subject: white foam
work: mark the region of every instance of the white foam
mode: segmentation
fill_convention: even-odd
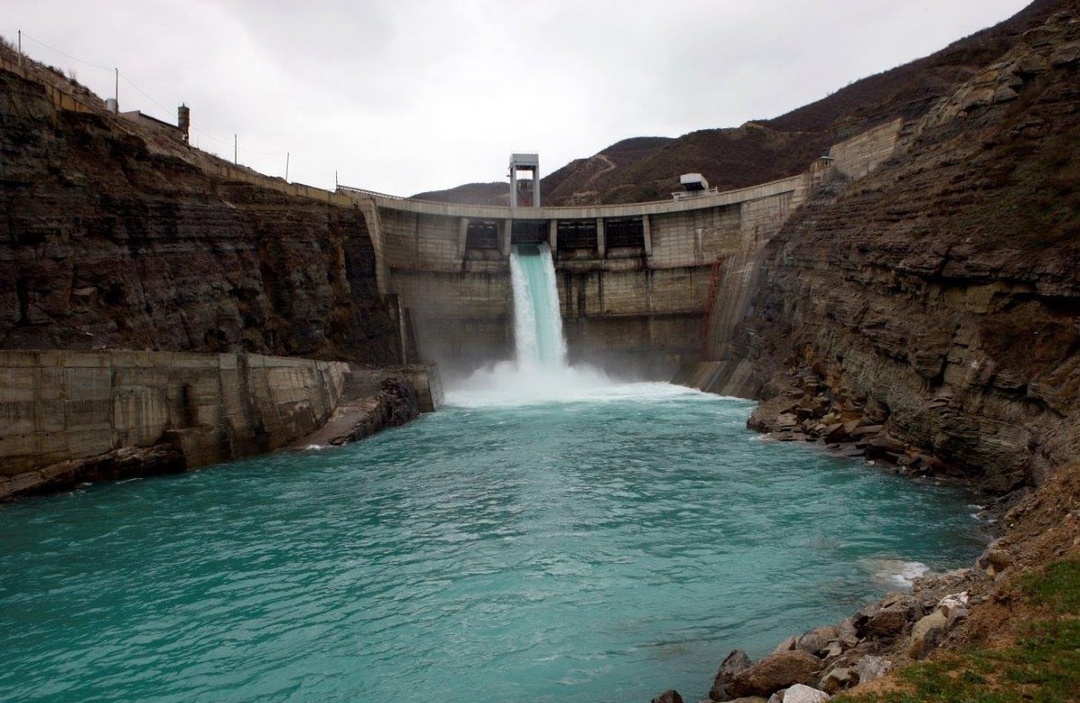
[[[603,371],[590,366],[551,368],[508,362],[502,362],[492,367],[479,370],[467,379],[446,389],[446,405],[461,407],[510,407],[554,403],[625,401],[632,400],[641,401],[677,398],[698,398],[715,400],[718,396],[706,394],[696,390],[663,382],[623,382],[611,380]]]
[[[896,559],[875,559],[870,561],[873,569],[873,580],[890,588],[910,589],[915,579],[925,575],[930,571],[930,567],[921,562]]]

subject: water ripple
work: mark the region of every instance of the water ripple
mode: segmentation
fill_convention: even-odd
[[[842,617],[864,599],[895,586],[892,578],[920,563],[941,569],[969,559],[982,545],[962,495],[919,485],[796,445],[753,441],[743,425],[751,404],[647,384],[622,387],[596,402],[478,406],[475,399],[351,447],[277,455],[179,476],[102,486],[0,509],[0,648],[0,701],[248,701],[467,700],[602,701],[645,700],[669,685],[700,697],[725,652],[738,645],[760,655],[787,634]]]

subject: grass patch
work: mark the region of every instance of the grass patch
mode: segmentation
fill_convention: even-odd
[[[1041,617],[1026,623],[1014,645],[998,649],[981,649],[948,655],[934,661],[912,665],[899,672],[897,689],[883,692],[836,696],[833,701],[857,703],[1064,703],[1080,701],[1080,560],[1052,562],[1042,573],[1025,575],[1019,582],[1026,604],[1038,610]]]
[[[1034,605],[1047,608],[1055,615],[1069,615],[1080,616],[1080,560],[1065,560],[1050,563],[1044,573],[1025,574],[1021,581],[1021,587],[1026,598]]]

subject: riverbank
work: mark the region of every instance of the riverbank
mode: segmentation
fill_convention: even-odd
[[[720,666],[707,700],[746,703],[824,701],[835,695],[837,701],[941,701],[919,689],[920,676],[932,666],[918,663],[947,661],[953,677],[983,677],[987,672],[963,674],[966,663],[963,652],[990,650],[999,652],[995,657],[1008,659],[1012,648],[1029,633],[1031,623],[1050,616],[1044,603],[1023,596],[1046,570],[1080,562],[1080,463],[1072,463],[1053,472],[1043,484],[1008,503],[998,502],[999,517],[992,517],[998,537],[971,566],[916,579],[908,592],[893,592],[853,613],[848,619],[787,638],[769,655],[753,663],[742,650],[733,650]],[[1031,662],[1026,692],[1033,694],[1043,686],[1068,689],[1080,696],[1080,673],[1074,668],[1050,675],[1061,663]],[[1078,584],[1065,580],[1066,598],[1079,599]],[[668,703],[682,700],[676,691],[668,691],[653,701]]]

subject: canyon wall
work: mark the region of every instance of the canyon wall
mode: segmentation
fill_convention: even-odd
[[[0,347],[11,349],[133,349],[214,352],[251,352],[352,360],[367,363],[393,363],[400,360],[398,325],[380,294],[380,269],[363,210],[349,199],[249,172],[105,110],[100,100],[30,61],[26,70],[0,60],[0,180],[5,217],[0,218]]]
[[[742,206],[742,246],[717,259],[714,264],[703,327],[705,334],[700,360],[684,363],[673,377],[673,382],[717,394],[754,398],[760,389],[753,363],[738,352],[733,342],[737,324],[751,311],[762,277],[766,245],[791,214],[791,201],[767,199],[746,201]],[[807,175],[808,193],[798,200],[835,187],[837,181],[853,180],[867,176],[892,157],[896,150],[905,123],[898,117],[833,145],[826,156],[812,164]]]
[[[747,386],[766,395],[806,400],[789,417],[807,432],[826,415],[838,422],[861,416],[878,426],[896,459],[915,451],[932,453],[939,469],[972,477],[986,490],[1001,492],[1038,480],[1051,468],[1075,458],[1080,448],[1080,164],[1075,158],[1080,144],[1080,21],[1068,11],[1026,34],[1016,47],[940,103],[920,121],[905,126],[897,152],[875,172],[853,182],[838,180],[820,190],[766,246],[759,287],[733,338],[734,355],[754,370]]]
[[[152,352],[0,351],[0,497],[29,491],[62,488],[87,479],[193,468],[276,449],[310,433],[323,423],[339,403],[349,371],[347,363],[241,354],[205,354]]]

